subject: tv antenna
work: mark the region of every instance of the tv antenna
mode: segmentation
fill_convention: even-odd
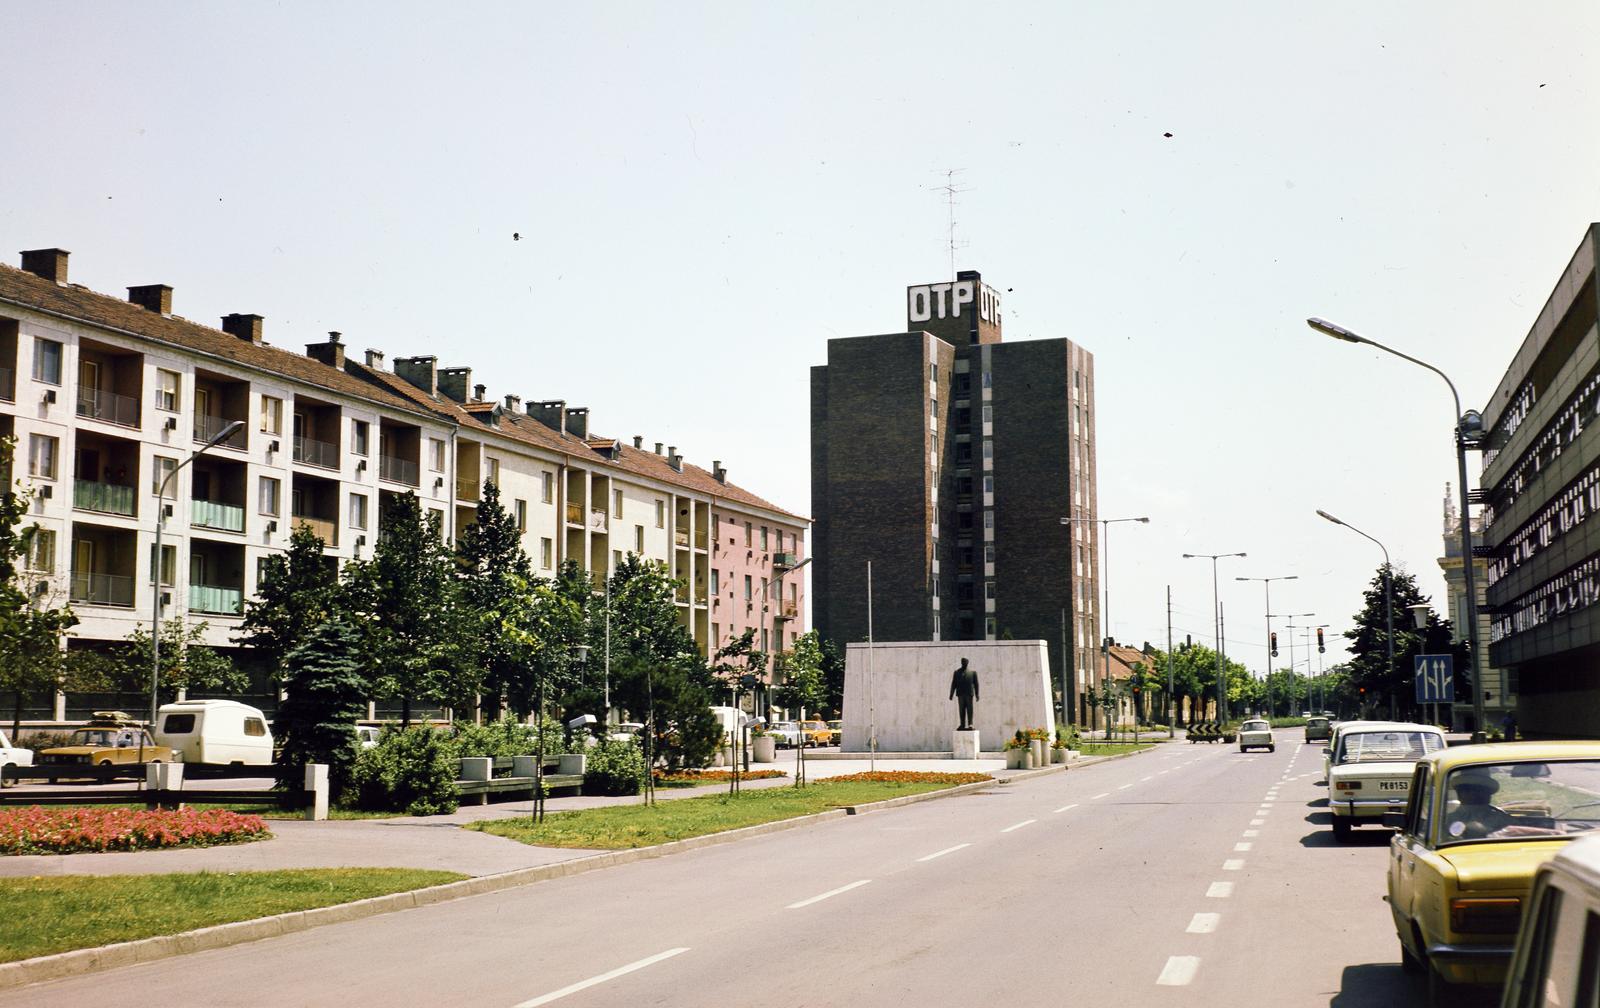
[[[946,242],[950,266],[950,274],[953,282],[956,278],[955,258],[957,249],[966,247],[969,243],[956,241],[956,223],[955,208],[957,204],[956,195],[970,191],[970,187],[957,186],[956,177],[967,169],[948,169],[944,171],[945,184],[929,187],[935,191],[945,193],[948,216],[948,230]]]

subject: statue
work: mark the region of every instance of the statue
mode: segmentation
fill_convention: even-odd
[[[968,667],[968,658],[962,658],[960,667],[954,671],[950,689],[950,698],[958,701],[959,731],[973,731],[974,702],[979,699],[979,683],[976,671]]]

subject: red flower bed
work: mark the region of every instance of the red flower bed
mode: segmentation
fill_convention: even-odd
[[[957,773],[910,771],[876,771],[818,779],[817,783],[854,782],[938,783],[955,785],[984,782],[994,780],[990,775],[979,773]]]
[[[657,779],[664,781],[702,783],[729,782],[732,773],[727,770],[683,770],[670,774],[657,773]],[[786,776],[785,772],[774,770],[755,770],[741,772],[740,776],[741,780],[751,780],[780,778]]]
[[[209,846],[264,839],[272,836],[260,817],[218,809],[150,810],[127,808],[30,807],[0,811],[0,855],[45,854],[141,850],[189,846]]]

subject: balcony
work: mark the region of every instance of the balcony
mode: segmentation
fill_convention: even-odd
[[[196,414],[194,419],[193,440],[198,443],[207,443],[222,433],[233,420],[223,417],[200,414]],[[246,428],[242,427],[226,439],[218,442],[218,446],[239,450],[245,450],[247,446]]]
[[[592,531],[605,532],[608,527],[608,518],[607,513],[603,510],[596,509],[590,511],[588,528]]]
[[[794,620],[798,618],[798,604],[794,601],[785,601],[777,603],[774,607],[773,616],[773,620]]]
[[[78,416],[126,427],[138,428],[140,420],[139,402],[135,398],[95,388],[80,388],[77,394],[76,411]]]
[[[792,568],[796,567],[798,563],[798,559],[797,555],[791,552],[775,552],[772,557],[772,563],[775,568]]]
[[[217,586],[191,584],[189,590],[189,610],[196,612],[219,615],[237,615],[242,613],[243,594],[241,589]]]
[[[293,457],[295,461],[324,468],[333,469],[339,468],[338,449],[336,445],[305,437],[294,437],[293,442]]]
[[[80,479],[74,480],[74,509],[85,510],[127,516],[135,515],[135,488]]]
[[[338,530],[336,521],[301,515],[293,515],[293,523],[297,526],[304,526],[308,528],[322,540],[329,547],[337,547],[338,539]]]
[[[674,542],[676,546],[688,548],[690,539],[688,531],[684,530],[675,530],[674,535]]]
[[[480,499],[480,485],[477,480],[458,476],[456,480],[456,498],[460,500],[475,502]]]
[[[566,520],[568,524],[579,526],[583,526],[583,507],[581,503],[575,502],[568,502],[566,505]]]
[[[134,603],[134,581],[133,577],[96,573],[85,573],[74,571],[71,576],[71,581],[69,597],[72,602],[88,604],[132,607]]]
[[[417,462],[387,455],[379,455],[379,475],[381,480],[404,484],[415,487],[419,485],[419,467]]]
[[[245,512],[243,507],[196,498],[192,502],[191,522],[193,526],[233,532],[243,532],[245,525]]]

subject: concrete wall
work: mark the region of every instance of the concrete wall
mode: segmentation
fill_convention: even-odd
[[[878,751],[950,752],[952,732],[958,726],[957,702],[949,697],[952,674],[964,656],[978,673],[980,697],[975,705],[974,721],[983,751],[996,751],[1019,729],[1055,728],[1047,672],[1047,644],[1041,640],[1005,640],[997,641],[897,642],[876,643],[871,649],[871,675],[867,644],[850,644],[846,651],[842,750],[859,752],[868,750],[869,706],[877,727]]]

